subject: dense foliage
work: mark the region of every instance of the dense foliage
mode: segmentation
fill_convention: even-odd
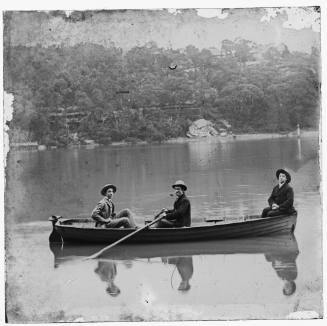
[[[224,40],[219,56],[206,49],[200,50],[193,46],[178,50],[158,48],[153,42],[141,47],[135,47],[125,53],[119,48],[113,46],[109,48],[93,44],[82,44],[71,47],[31,47],[17,46],[4,48],[4,90],[14,94],[14,113],[10,128],[30,134],[30,139],[45,144],[66,144],[86,139],[93,139],[101,143],[120,140],[160,140],[185,135],[189,125],[193,120],[202,117],[215,122],[222,118],[228,120],[235,132],[278,132],[295,129],[298,123],[304,128],[316,128],[319,120],[320,91],[319,56],[316,50],[309,54],[289,52],[286,46],[282,48],[271,47],[261,51],[253,51],[253,43],[243,40],[232,41]]]

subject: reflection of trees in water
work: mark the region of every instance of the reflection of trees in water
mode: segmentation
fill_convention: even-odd
[[[274,169],[281,164],[288,166],[295,171],[308,162],[318,156],[319,144],[317,137],[290,138],[286,138],[268,139],[245,141],[234,141],[232,140],[224,142],[210,142],[206,141],[192,142],[188,143],[190,158],[193,164],[200,168],[209,169],[213,167],[240,169],[248,168],[250,172],[254,170],[264,173],[268,169]]]
[[[292,182],[294,189],[301,190],[296,193],[295,204],[297,204],[297,198],[303,203],[300,198],[303,196],[306,197],[306,192],[311,191],[317,192],[319,188],[320,182],[320,178],[318,158],[318,149],[317,144],[313,143],[313,139],[297,139],[297,147],[295,152],[294,150],[294,156],[285,167],[288,169],[292,176]],[[306,202],[306,198],[304,199]]]
[[[223,158],[229,157],[229,150],[232,144],[228,143],[214,142],[210,142],[207,140],[202,140],[198,142],[191,142],[187,143],[189,151],[190,161],[197,167],[204,169],[210,168],[210,166],[215,166],[216,164],[217,157]]]
[[[296,172],[310,161],[318,158],[318,139],[317,139],[315,144],[312,139],[304,139],[298,138],[297,141],[296,147],[294,153],[295,154],[293,157],[292,164],[290,167],[292,170]]]
[[[167,257],[162,257],[162,262],[165,263],[171,264],[176,266],[178,272],[179,272],[181,279],[178,289],[180,291],[188,291],[191,287],[190,283],[189,282],[193,274],[193,260],[192,256],[187,256],[185,257],[173,257],[165,258]],[[172,276],[173,278],[173,273]]]

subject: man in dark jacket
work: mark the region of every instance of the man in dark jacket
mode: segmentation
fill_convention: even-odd
[[[263,210],[261,217],[265,218],[266,217],[276,216],[286,214],[292,214],[295,210],[293,206],[294,198],[294,193],[292,188],[289,184],[291,180],[290,174],[286,171],[282,169],[276,170],[276,176],[278,180],[278,185],[274,187],[271,195],[268,200],[269,206],[264,209]]]
[[[178,180],[171,186],[175,189],[175,193],[177,197],[176,201],[174,203],[174,208],[171,210],[164,209],[163,216],[164,214],[164,218],[160,220],[156,226],[158,228],[180,227],[187,226],[191,226],[191,207],[189,199],[186,197],[185,192],[187,190],[187,186],[185,184],[182,180]]]

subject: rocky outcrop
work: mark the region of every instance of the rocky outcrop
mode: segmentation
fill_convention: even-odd
[[[213,123],[210,121],[204,119],[200,119],[195,121],[194,121],[189,128],[187,135],[189,138],[198,137],[217,136],[219,135],[219,132],[213,127]]]
[[[215,124],[208,120],[202,119],[198,119],[191,124],[187,133],[187,137],[192,138],[198,137],[219,136],[227,136],[228,134],[232,134],[232,127],[228,121],[223,119],[221,119],[215,122]]]

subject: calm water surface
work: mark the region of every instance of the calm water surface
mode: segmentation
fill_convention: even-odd
[[[197,320],[253,318],[285,318],[295,312],[304,310],[322,314],[322,256],[321,237],[322,215],[320,194],[319,143],[316,135],[308,135],[301,138],[286,138],[255,140],[234,140],[222,142],[211,140],[179,144],[136,146],[132,147],[58,150],[38,152],[10,152],[7,164],[6,210],[7,298],[7,313],[10,321],[30,321],[183,320]],[[292,176],[292,185],[295,191],[295,205],[298,210],[298,220],[295,236],[280,236],[252,239],[154,246],[134,245],[123,245],[101,260],[82,261],[81,257],[97,252],[102,246],[49,246],[48,237],[52,228],[47,219],[52,214],[67,216],[88,215],[101,197],[99,190],[103,184],[114,183],[119,187],[114,200],[118,210],[127,207],[135,211],[137,223],[144,225],[144,219],[154,216],[162,207],[171,207],[173,203],[171,184],[177,179],[182,179],[188,184],[191,203],[193,224],[202,223],[205,218],[221,216],[231,219],[247,214],[258,214],[267,204],[267,198],[276,182],[275,171],[281,167],[288,169]]]

